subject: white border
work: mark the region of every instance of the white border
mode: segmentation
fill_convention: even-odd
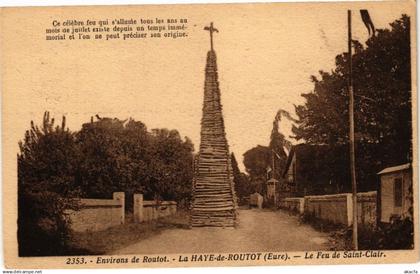
[[[259,273],[277,274],[300,273],[322,274],[329,273],[351,274],[374,273],[394,273],[403,274],[407,271],[418,271],[410,273],[420,273],[420,262],[413,264],[392,264],[370,265],[314,265],[306,266],[246,267],[233,267],[173,268],[147,269],[149,268],[135,269],[71,269],[61,270],[57,269],[47,270],[42,270],[42,273],[76,273],[80,274],[119,273],[144,273],[149,274],[164,273],[187,274],[200,272],[200,274],[213,274],[217,272],[221,274],[228,273],[254,274]],[[45,6],[63,6],[86,5],[128,5],[151,4],[190,4],[213,3],[254,3],[277,2],[329,2],[346,1],[340,0],[284,0],[280,1],[268,0],[255,0],[251,1],[241,0],[215,0],[211,1],[199,0],[178,0],[174,1],[166,0],[91,0],[35,0],[31,1],[25,0],[1,0],[0,7]],[[0,270],[13,271],[13,269],[4,269],[3,244],[3,237],[0,237]],[[0,231],[3,235],[3,225],[2,220],[3,214],[0,214]],[[2,196],[0,195],[0,209],[2,213]],[[418,15],[420,10],[419,5],[416,5],[416,11]],[[417,55],[419,51],[418,35],[417,38]],[[419,70],[417,66],[417,79],[420,79]],[[0,146],[0,162],[3,154]],[[418,19],[416,23],[418,30],[420,27]],[[354,0],[351,2],[360,2],[365,0]],[[2,144],[2,134],[0,134],[0,144]],[[0,174],[2,174],[2,164],[0,164]],[[2,118],[2,111],[0,111],[0,121]],[[419,99],[417,109],[420,108]],[[419,130],[417,127],[417,133],[419,137]],[[419,90],[419,84],[416,89]],[[1,105],[1,96],[0,98],[0,107]],[[378,2],[381,0],[373,0]],[[31,271],[27,268],[26,271]]]

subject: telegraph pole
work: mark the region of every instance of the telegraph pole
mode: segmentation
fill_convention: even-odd
[[[358,250],[358,241],[357,218],[357,186],[356,182],[355,159],[355,151],[354,128],[354,100],[353,81],[352,76],[353,72],[352,61],[352,40],[351,17],[351,10],[348,10],[348,44],[349,68],[348,79],[349,101],[349,129],[350,161],[350,170],[352,189],[353,218],[352,231],[352,241],[354,250]]]

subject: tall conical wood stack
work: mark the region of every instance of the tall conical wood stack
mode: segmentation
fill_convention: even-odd
[[[200,149],[195,161],[195,170],[193,186],[191,224],[192,227],[208,226],[225,227],[234,227],[236,224],[236,197],[234,189],[233,176],[229,151],[225,133],[224,123],[221,104],[215,51],[212,48],[207,54],[207,62],[205,72],[205,80],[203,110],[203,114],[201,122],[201,138]]]

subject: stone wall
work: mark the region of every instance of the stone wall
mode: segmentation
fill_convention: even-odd
[[[368,192],[358,193],[357,197],[358,211],[358,222],[359,224],[363,224],[365,226],[371,226],[375,227],[377,224],[377,192],[375,191],[372,191]]]
[[[319,219],[337,224],[351,225],[352,221],[352,203],[351,194],[343,193],[344,194],[328,195],[324,195],[304,196],[304,213]]]
[[[125,212],[124,200],[125,196],[123,192],[117,192],[113,194],[113,199],[80,199],[80,210],[76,211],[68,211],[71,223],[71,229],[76,232],[99,231],[104,230],[110,227],[116,226],[124,223],[125,219]]]
[[[279,206],[280,208],[284,209],[301,214],[304,214],[304,198],[285,198],[281,200],[280,199]]]
[[[352,195],[349,193],[341,193],[343,194],[327,195],[320,195],[306,196],[302,198],[286,198],[281,200],[279,204],[280,208],[305,214],[319,219],[337,224],[341,224],[351,226],[353,221],[353,210]],[[377,193],[376,191],[357,193],[358,207],[358,223],[364,226],[376,226],[377,218]]]
[[[154,201],[147,201],[143,200],[143,194],[134,194],[134,204],[133,208],[134,222],[138,223],[145,222],[157,219],[163,217],[171,215],[176,213],[177,209],[177,203],[174,201],[162,201],[158,202]]]

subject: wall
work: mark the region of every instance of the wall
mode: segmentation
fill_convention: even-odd
[[[138,223],[145,222],[157,219],[163,217],[171,215],[176,213],[177,209],[177,203],[174,201],[162,201],[158,203],[155,201],[147,201],[143,200],[143,194],[134,194],[134,204],[133,208],[134,222]]]
[[[301,214],[307,214],[319,219],[337,224],[341,224],[349,226],[353,224],[353,218],[352,195],[349,193],[341,193],[343,194],[306,196],[303,198],[285,198],[280,201],[280,207],[292,211],[297,211]],[[377,206],[377,191],[373,191],[369,192],[357,193],[358,209],[358,223],[364,226],[376,226]]]
[[[337,224],[351,225],[352,219],[351,194],[347,193],[342,194],[328,195],[304,196],[304,210],[305,214],[311,215],[322,220],[328,221]]]
[[[290,211],[300,213],[298,214],[303,214],[304,212],[304,198],[285,198],[281,200],[280,199],[279,206],[280,208],[285,209]]]
[[[125,196],[123,192],[117,192],[113,194],[113,199],[80,199],[80,210],[76,211],[68,211],[71,222],[71,229],[77,232],[98,231],[107,229],[107,228],[123,224],[125,220],[124,205],[124,200]]]
[[[357,196],[358,213],[357,214],[358,220],[358,224],[362,224],[365,226],[369,226],[376,227],[377,221],[377,202],[378,204],[377,196],[377,192],[375,191],[369,191],[371,192],[366,192],[358,193]]]

